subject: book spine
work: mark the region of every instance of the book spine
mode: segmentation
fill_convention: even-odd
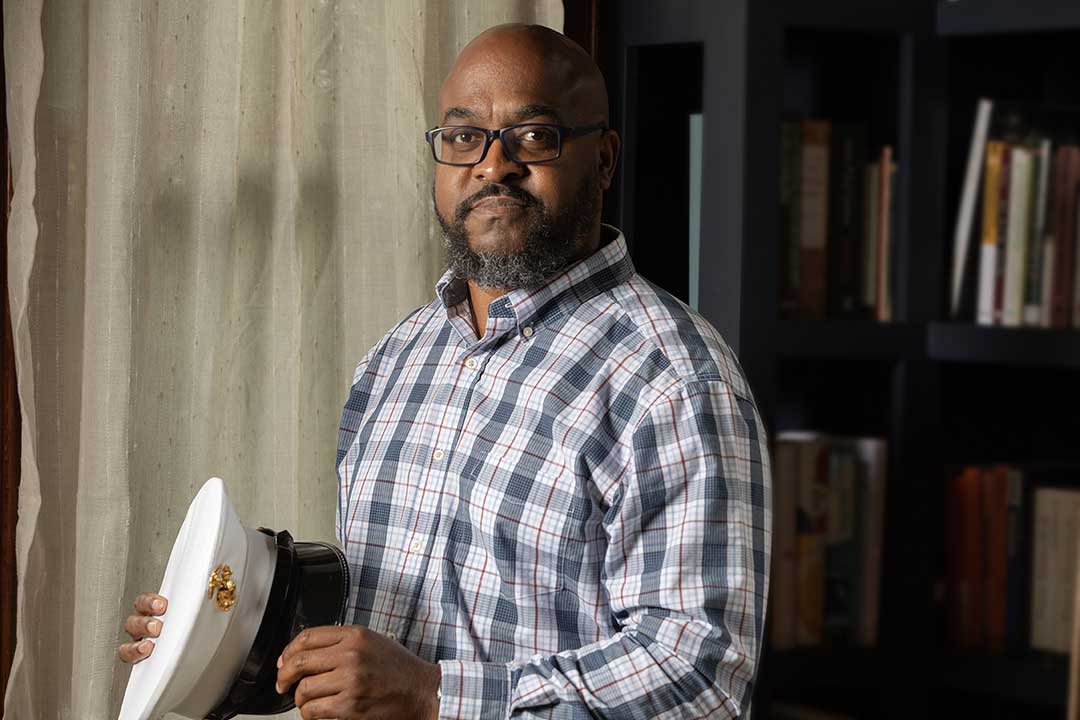
[[[991,100],[983,98],[979,100],[973,129],[960,205],[954,237],[953,271],[951,293],[951,314],[954,318],[958,315],[964,274],[964,266],[967,259],[971,233],[983,162],[983,157],[993,104]]]
[[[860,514],[861,532],[859,610],[859,620],[856,630],[856,642],[863,646],[876,646],[878,638],[882,561],[884,541],[886,485],[887,479],[887,447],[885,441],[873,438],[859,439],[857,447],[860,459],[865,469],[865,485],[861,495],[865,498],[865,508]]]
[[[796,502],[799,485],[798,479],[799,463],[799,443],[779,439],[776,445],[776,471],[773,477],[774,499],[774,538],[772,559],[773,565],[770,594],[772,605],[772,644],[775,649],[782,650],[794,647],[796,643],[797,598],[796,573]]]
[[[1044,271],[1046,210],[1048,195],[1050,160],[1050,141],[1042,138],[1033,154],[1032,171],[1034,181],[1031,185],[1032,193],[1030,198],[1031,208],[1030,216],[1031,222],[1028,240],[1027,263],[1027,275],[1025,285],[1024,325],[1033,327],[1042,325],[1042,308]]]
[[[1021,325],[1024,302],[1024,282],[1026,275],[1026,261],[1031,222],[1029,214],[1032,182],[1031,153],[1025,148],[1017,146],[1011,150],[1007,229],[1002,324],[1006,326],[1017,327]]]
[[[1008,534],[1008,467],[998,466],[988,471],[984,476],[982,484],[984,525],[986,538],[984,567],[985,572],[982,596],[985,622],[983,633],[986,649],[994,653],[1001,653],[1005,650],[1007,578]]]
[[[1007,243],[1012,155],[1012,147],[1006,143],[1002,157],[1002,166],[1000,178],[1000,197],[998,211],[996,263],[994,277],[994,325],[1002,325],[1004,317],[1006,264],[1007,258]]]
[[[1056,602],[1054,641],[1052,651],[1063,653],[1068,653],[1074,628],[1073,608],[1077,584],[1078,552],[1078,530],[1080,530],[1080,494],[1076,491],[1062,491],[1066,498],[1054,508],[1058,515],[1058,556],[1059,562],[1057,567],[1058,587],[1058,596]]]
[[[861,294],[864,307],[870,311],[874,311],[877,301],[877,276],[878,232],[880,208],[880,195],[879,191],[881,167],[880,162],[869,163],[866,172],[865,203],[866,207],[865,231],[863,237],[863,246],[862,283]]]
[[[827,309],[831,315],[851,314],[858,306],[860,241],[863,221],[863,169],[866,161],[864,130],[857,125],[840,124],[832,126],[829,169],[829,222],[826,277]]]
[[[828,452],[829,480],[829,501],[827,523],[826,564],[826,585],[824,614],[825,632],[828,639],[833,642],[846,643],[851,641],[856,575],[855,557],[856,469],[855,455],[849,447],[833,447]]]
[[[1034,493],[1033,543],[1030,634],[1031,647],[1038,650],[1050,650],[1054,643],[1054,618],[1056,614],[1055,602],[1056,592],[1052,584],[1057,564],[1055,552],[1057,514],[1054,507],[1054,491],[1047,488],[1038,488]]]
[[[890,322],[892,318],[890,273],[891,275],[891,233],[893,214],[892,206],[895,171],[895,164],[892,159],[892,147],[887,145],[882,148],[881,159],[880,197],[878,211],[876,285],[877,290],[875,306],[876,310],[875,319],[879,322]]]
[[[819,318],[824,316],[826,304],[826,260],[828,232],[829,174],[829,152],[830,122],[818,120],[803,120],[800,200],[799,265],[799,305],[801,314],[806,317]]]
[[[796,632],[796,643],[801,646],[817,646],[822,644],[824,639],[825,549],[828,498],[827,469],[821,465],[825,458],[823,442],[816,441],[803,444],[800,452],[799,494],[797,512],[797,593],[798,621]]]
[[[1004,143],[997,141],[989,141],[986,150],[986,170],[984,176],[983,212],[982,225],[982,240],[980,246],[980,262],[976,321],[980,325],[994,325],[994,275],[997,264],[997,247],[1000,188]]]
[[[1007,474],[1007,495],[1006,598],[1006,647],[1013,650],[1022,649],[1025,636],[1025,602],[1028,586],[1028,561],[1027,526],[1025,520],[1026,503],[1025,480],[1023,473],[1012,467]]]
[[[784,122],[782,133],[781,196],[782,223],[781,232],[782,275],[780,284],[781,290],[781,310],[786,315],[794,314],[798,309],[799,267],[799,197],[801,161],[802,127],[800,121],[789,120]]]
[[[1058,196],[1059,200],[1056,237],[1054,286],[1052,300],[1051,323],[1054,328],[1065,328],[1069,326],[1073,279],[1076,200],[1075,191],[1077,183],[1077,156],[1080,151],[1076,146],[1065,146],[1060,148],[1062,169],[1059,175],[1061,182]]]

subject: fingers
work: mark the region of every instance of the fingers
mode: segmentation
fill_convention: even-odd
[[[167,610],[167,599],[162,596],[155,593],[141,593],[135,598],[134,607],[137,613],[145,615],[161,615]]]
[[[136,663],[146,658],[152,653],[154,645],[152,641],[146,640],[139,642],[126,643],[119,646],[118,653],[120,659],[126,663]]]
[[[152,617],[148,617],[144,615],[129,615],[124,624],[124,630],[133,640],[137,641],[147,637],[159,637],[162,627],[162,621]]]
[[[335,695],[330,697],[323,697],[313,700],[302,706],[298,705],[300,709],[300,715],[303,720],[332,720],[340,716],[337,707],[338,703]]]
[[[314,648],[316,649],[294,652],[287,658],[283,657],[278,672],[276,688],[278,693],[283,693],[303,678],[327,672],[336,668],[340,662],[339,654],[324,648]]]
[[[297,707],[301,708],[306,704],[318,698],[329,697],[337,694],[341,689],[339,680],[334,673],[326,672],[316,675],[310,675],[301,679],[294,694],[294,701]]]
[[[307,650],[332,646],[340,642],[344,635],[344,628],[340,626],[321,626],[306,629],[299,633],[286,647],[283,651],[280,659],[285,662],[295,653]]]

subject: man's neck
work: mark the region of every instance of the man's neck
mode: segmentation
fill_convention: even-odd
[[[470,308],[475,331],[478,339],[485,334],[488,315],[488,305],[493,301],[509,293],[509,289],[486,287],[479,286],[472,280],[468,280]],[[611,238],[605,236],[598,220],[595,227],[588,241],[583,243],[579,252],[567,262],[565,267],[569,267],[580,260],[592,255]]]
[[[485,335],[488,313],[488,305],[494,300],[507,294],[510,290],[478,286],[473,280],[468,280],[470,308],[475,331],[478,339]]]

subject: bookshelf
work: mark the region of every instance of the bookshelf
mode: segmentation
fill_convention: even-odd
[[[976,102],[981,96],[1080,107],[1080,85],[1070,77],[1080,65],[1080,5],[1062,0],[963,0],[908,2],[877,0],[669,0],[613,0],[598,4],[598,49],[612,100],[612,121],[627,136],[621,168],[604,207],[605,220],[626,230],[639,271],[685,299],[690,264],[682,241],[688,222],[685,115],[704,114],[698,307],[738,352],[771,435],[794,429],[883,437],[889,443],[878,635],[875,646],[801,647],[763,653],[755,696],[754,717],[768,718],[773,702],[798,703],[857,718],[1063,717],[1066,692],[1065,656],[1033,652],[997,654],[954,651],[947,646],[941,593],[946,518],[945,487],[950,469],[964,464],[1080,462],[1079,425],[1071,398],[1080,397],[1080,331],[985,327],[951,318],[948,310],[953,233]],[[861,124],[871,146],[890,144],[896,164],[891,259],[893,321],[880,324],[864,314],[811,318],[791,314],[782,302],[785,228],[781,209],[782,129],[791,113]],[[667,154],[641,147],[640,131],[674,126]]]
[[[1080,5],[1056,0],[1031,0],[1021,3],[1010,0],[946,0],[937,6],[937,32],[942,35],[953,35],[1049,31],[1080,28]]]
[[[1080,332],[1073,330],[1050,330],[1023,328],[982,327],[959,322],[931,322],[928,327],[926,339],[926,353],[932,359],[945,362],[1080,369]]]

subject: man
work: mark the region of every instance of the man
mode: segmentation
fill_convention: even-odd
[[[401,321],[359,363],[340,429],[338,532],[354,574],[349,610],[354,626],[306,629],[287,647],[279,663],[278,688],[297,686],[296,701],[304,718],[415,717],[747,717],[764,624],[770,551],[769,468],[765,435],[749,388],[734,355],[712,327],[682,304],[635,274],[621,233],[600,223],[601,196],[613,177],[620,139],[607,125],[607,95],[599,70],[582,48],[545,27],[510,25],[486,30],[462,51],[439,93],[440,126],[426,134],[436,160],[433,199],[445,235],[450,269],[436,286],[437,299]],[[136,641],[158,634],[151,595],[141,595],[125,627]],[[125,661],[147,656],[151,642],[122,645]],[[637,242],[672,242],[672,238],[640,238]]]

